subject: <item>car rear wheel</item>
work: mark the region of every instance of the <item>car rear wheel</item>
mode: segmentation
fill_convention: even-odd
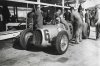
[[[20,43],[22,47],[22,48],[27,49],[28,49],[28,48],[30,45],[32,41],[33,35],[33,31],[30,29],[25,29],[25,30],[21,32],[20,37]]]
[[[82,37],[83,35],[83,39],[85,39],[89,38],[90,32],[90,27],[86,22],[84,25],[82,35],[83,33]]]
[[[59,32],[56,39],[56,42],[55,47],[57,48],[55,48],[57,52],[57,54],[64,54],[65,53],[67,49],[69,44],[69,40],[68,35],[66,31],[63,31]]]
[[[33,40],[33,44],[38,47],[43,47],[41,46],[42,40],[42,35],[40,31],[39,30],[35,30],[37,31],[34,31]]]

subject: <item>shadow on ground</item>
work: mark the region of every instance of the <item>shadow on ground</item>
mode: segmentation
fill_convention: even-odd
[[[13,39],[9,39],[7,40],[0,40],[0,50],[10,48],[13,46],[12,43]]]
[[[96,40],[95,38],[94,38],[89,38],[87,39]]]
[[[20,44],[19,40],[17,39],[16,39],[13,44],[13,48],[20,50],[25,50],[33,52],[41,52],[42,51],[49,54],[56,55],[57,55],[57,53],[54,47],[48,46],[50,47],[39,47],[32,45],[28,46],[28,48],[27,49],[23,49],[21,45]]]

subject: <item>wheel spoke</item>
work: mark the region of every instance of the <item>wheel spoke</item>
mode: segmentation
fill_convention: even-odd
[[[63,35],[62,38],[61,43],[60,47],[61,45],[61,49],[62,51],[66,50],[66,49],[68,45],[68,41],[66,35]]]

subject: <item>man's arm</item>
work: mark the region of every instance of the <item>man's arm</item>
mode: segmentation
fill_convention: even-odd
[[[70,18],[72,23],[74,22],[74,15],[72,13]]]

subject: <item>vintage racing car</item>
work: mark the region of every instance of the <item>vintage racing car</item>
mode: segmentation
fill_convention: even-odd
[[[35,30],[34,31],[30,28],[23,30],[20,34],[20,42],[21,46],[25,49],[27,49],[28,46],[32,44],[38,47],[44,47],[51,46],[55,47],[56,50],[58,54],[62,54],[65,53],[68,48],[69,43],[71,40],[72,38],[73,40],[74,31],[73,33],[74,29],[73,31],[73,26],[71,22],[64,20],[67,22],[67,26],[66,27],[63,23],[57,22],[56,24],[44,25],[43,28],[38,28]],[[83,38],[88,38],[89,36],[90,30],[90,26],[86,23],[84,23],[83,26]]]
[[[34,31],[31,30],[33,29],[25,29],[25,30],[21,32],[20,37],[20,42],[21,46],[25,49],[27,49],[28,45],[31,44],[32,44],[39,47],[44,47],[51,46],[51,45],[55,46],[55,50],[56,49],[58,54],[62,54],[66,52],[67,48],[68,48],[69,40],[71,40],[73,36],[73,27],[71,23],[68,23],[68,25],[66,29],[65,26],[63,24],[59,23],[60,24],[52,25],[47,25],[43,26],[42,30],[41,28],[39,28]]]

